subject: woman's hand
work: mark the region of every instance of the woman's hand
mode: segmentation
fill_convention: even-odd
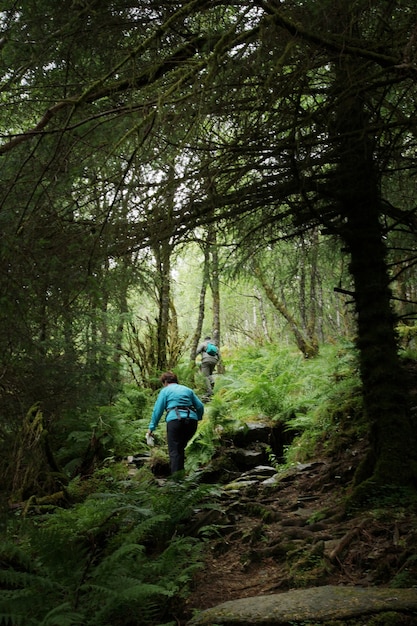
[[[146,434],[146,441],[148,446],[154,446],[154,435],[152,431],[150,430],[148,430]]]

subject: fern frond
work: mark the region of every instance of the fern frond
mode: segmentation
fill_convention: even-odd
[[[50,610],[39,623],[39,626],[78,626],[85,623],[85,616],[81,613],[74,610],[69,602],[65,602]]]
[[[119,623],[123,615],[130,616],[134,613],[139,623],[148,623],[159,613],[162,599],[170,594],[163,586],[154,584],[144,583],[128,577],[113,577],[108,579],[106,585],[85,584],[82,589],[88,604],[89,617],[88,626],[103,626],[117,619]]]

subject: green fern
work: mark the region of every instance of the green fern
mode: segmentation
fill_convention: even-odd
[[[20,534],[16,535],[16,525],[9,530],[13,537],[2,544],[0,555],[0,585],[3,591],[0,600],[1,623],[13,626],[55,626],[75,624],[85,626],[115,626],[126,623],[156,625],[169,621],[171,602],[184,596],[195,569],[200,567],[201,544],[194,538],[182,537],[179,531],[182,523],[209,494],[211,488],[188,483],[175,483],[165,488],[158,487],[146,471],[141,471],[137,480],[119,483],[119,491],[96,493],[66,510],[57,510],[49,516],[28,518],[20,527]]]
[[[59,446],[57,458],[70,476],[78,466],[79,466],[89,446],[93,436],[100,441],[103,459],[111,457],[122,457],[145,448],[144,437],[148,422],[149,409],[152,401],[152,395],[149,389],[141,389],[132,385],[126,385],[122,390],[112,405],[92,408],[88,411],[81,414],[75,413],[66,416],[63,422],[65,429],[62,433],[58,424],[55,435]]]
[[[44,516],[31,514],[26,519],[9,525],[7,538],[0,548],[0,624],[15,626],[71,626],[116,626],[145,624],[155,626],[170,622],[173,603],[185,595],[194,572],[200,565],[202,543],[184,535],[187,522],[196,508],[214,507],[216,488],[208,485],[198,485],[193,474],[179,482],[169,480],[165,486],[159,486],[148,469],[143,468],[130,480],[120,478],[122,464],[107,463],[87,481],[72,480],[67,491],[76,497],[76,501],[69,509],[58,509]],[[227,374],[217,378],[215,395],[206,409],[205,416],[187,450],[187,469],[195,470],[212,457],[221,438],[248,420],[280,420],[301,434],[287,451],[286,461],[302,460],[312,453],[318,441],[335,441],[339,433],[360,428],[361,403],[354,351],[349,348],[326,347],[318,358],[305,361],[288,349],[280,350],[275,346],[247,348],[227,368]],[[141,432],[150,403],[133,420],[135,392],[127,390],[114,407],[96,413],[100,428],[110,427],[107,451],[123,449],[123,436],[133,428]],[[84,449],[92,421],[89,415],[83,427],[72,431],[72,452]],[[118,415],[123,416],[121,429],[111,425]]]
[[[240,351],[227,365],[227,373],[217,378],[215,395],[207,410],[207,415],[189,449],[189,467],[196,468],[199,460],[207,464],[209,453],[213,454],[220,438],[248,421],[283,421],[291,431],[296,431],[301,434],[287,450],[288,462],[303,460],[313,453],[318,441],[329,436],[330,431],[337,432],[341,420],[351,420],[352,428],[361,428],[359,421],[362,410],[360,389],[355,350],[351,344],[324,346],[319,356],[313,359],[303,359],[300,354],[287,348],[282,349],[274,345],[252,346]]]

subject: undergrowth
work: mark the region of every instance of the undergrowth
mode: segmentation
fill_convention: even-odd
[[[169,480],[166,485],[157,483],[149,469],[143,468],[133,477],[128,477],[126,467],[118,461],[124,456],[148,451],[144,437],[156,394],[126,385],[112,406],[98,408],[77,421],[76,416],[54,434],[60,443],[57,455],[69,477],[67,508],[50,507],[44,511],[34,504],[23,517],[21,508],[9,514],[4,524],[5,538],[0,550],[0,624],[12,626],[108,626],[162,625],[175,623],[175,606],[187,595],[189,583],[202,560],[203,543],[187,535],[184,525],[196,509],[209,506],[212,488],[194,482],[195,472],[209,463],[222,439],[248,421],[279,422],[299,434],[286,451],[286,464],[312,457],[318,444],[330,446],[342,445],[350,431],[358,436],[362,429],[359,385],[354,351],[350,345],[324,347],[316,359],[306,360],[293,350],[267,345],[242,349],[225,363],[226,373],[216,378],[215,393],[195,436],[187,448],[186,467],[189,477],[181,482]],[[93,449],[95,465],[86,481],[75,471],[92,442],[99,441],[100,448]],[[162,423],[158,433],[159,450],[166,450],[165,432]],[[192,371],[188,370],[184,381],[192,386]]]
[[[58,509],[52,514],[45,515],[33,513],[23,520],[10,518],[5,539],[0,549],[0,623],[12,626],[56,626],[76,624],[80,626],[128,625],[133,626],[145,623],[150,626],[171,623],[176,603],[186,595],[189,583],[201,560],[201,543],[180,533],[181,524],[203,500],[207,500],[208,487],[173,482],[165,488],[157,485],[148,471],[142,469],[133,480],[114,483],[111,491],[105,483],[105,491],[91,493],[82,501],[66,509]]]
[[[267,422],[282,422],[287,429],[299,433],[292,444],[286,448],[285,461],[291,463],[308,459],[315,454],[316,447],[319,442],[329,445],[343,445],[347,437],[364,435],[367,427],[362,418],[362,402],[354,348],[349,344],[336,346],[325,346],[318,357],[307,360],[293,350],[279,348],[275,345],[251,347],[241,350],[235,359],[231,358],[227,365],[227,373],[217,377],[214,397],[206,411],[206,417],[189,449],[189,468],[197,467],[199,460],[204,464],[216,448],[216,444],[228,431],[233,432],[243,423],[252,421]]]

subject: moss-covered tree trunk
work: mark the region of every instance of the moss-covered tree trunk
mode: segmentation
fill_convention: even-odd
[[[310,340],[304,332],[299,323],[297,322],[284,303],[279,300],[273,287],[268,282],[264,272],[258,264],[253,260],[252,267],[253,274],[263,289],[270,302],[274,307],[284,318],[288,323],[293,334],[298,348],[302,353],[305,358],[311,358],[317,356],[319,352],[319,347],[316,339],[314,338]]]
[[[379,184],[374,165],[374,142],[367,120],[363,83],[353,85],[350,77],[365,77],[365,67],[362,73],[358,71],[357,63],[346,61],[335,74],[342,104],[337,111],[336,127],[338,140],[338,170],[336,195],[339,199],[342,226],[340,231],[350,254],[350,269],[354,282],[357,319],[357,346],[359,350],[360,369],[366,414],[370,424],[371,452],[357,474],[357,484],[363,483],[361,491],[365,497],[369,492],[368,487],[394,485],[406,486],[416,482],[416,435],[411,426],[408,410],[406,381],[399,358],[395,327],[395,319],[391,306],[391,297],[385,247],[381,223],[381,203]]]
[[[197,347],[202,335],[202,332],[205,315],[205,304],[207,289],[209,284],[210,268],[210,250],[209,245],[204,245],[204,257],[202,281],[200,291],[197,321],[196,328],[191,342],[190,355],[190,360],[193,364],[195,362]]]
[[[170,303],[171,281],[171,247],[168,242],[161,242],[160,246],[155,255],[156,256],[158,273],[158,302],[159,306],[157,328],[158,328],[157,337],[157,371],[164,371],[167,367],[167,351]]]

